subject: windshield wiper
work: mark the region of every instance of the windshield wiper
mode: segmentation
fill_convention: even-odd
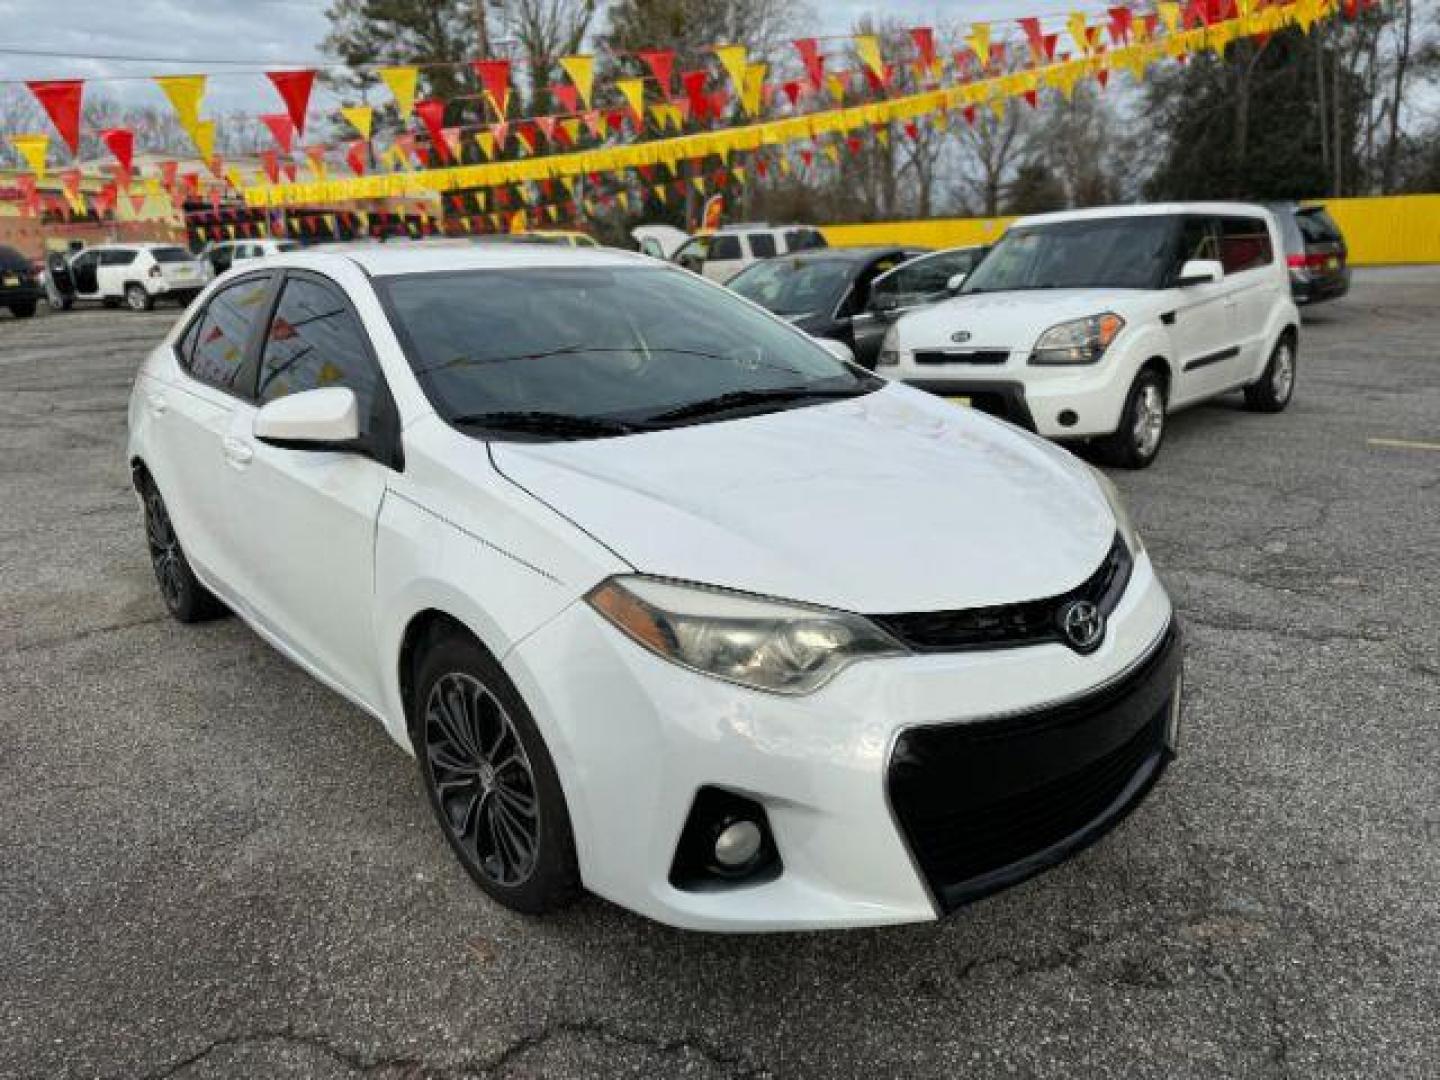
[[[696,401],[646,418],[646,423],[659,424],[699,418],[759,406],[805,400],[838,399],[860,396],[874,389],[872,385],[862,382],[855,386],[841,389],[829,389],[801,386],[760,389],[743,389]]]
[[[454,426],[530,434],[575,438],[601,437],[632,434],[650,429],[649,424],[536,410],[512,410],[472,414],[449,418],[449,422]]]

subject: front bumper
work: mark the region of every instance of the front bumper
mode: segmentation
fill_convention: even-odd
[[[1108,435],[1117,429],[1130,384],[1119,372],[1129,370],[1124,358],[1117,355],[1092,365],[1078,365],[1072,368],[1019,366],[1015,360],[989,374],[937,365],[935,370],[907,364],[880,373],[918,389],[951,399],[963,399],[971,406],[1047,438],[1068,439]]]
[[[921,790],[897,775],[898,753],[925,731],[960,733],[1029,730],[1037,717],[1122,684],[1121,700],[1131,702],[1136,665],[1164,648],[1178,671],[1178,652],[1163,644],[1174,620],[1169,601],[1143,554],[1098,650],[1084,657],[1057,643],[979,652],[918,655],[856,663],[811,696],[787,697],[744,689],[672,666],[623,636],[579,602],[507,653],[503,663],[529,704],[553,754],[566,796],[584,883],[594,892],[664,923],[696,929],[738,931],[810,929],[932,920],[958,903],[1035,873],[1099,836],[1141,797],[1160,771],[1146,748],[1143,782],[1126,785],[1092,814],[1083,803],[1078,828],[1037,833],[1039,847],[980,887],[959,896],[936,876],[929,851],[916,837],[913,794]],[[772,880],[699,890],[678,889],[669,878],[677,844],[698,790],[710,786],[740,794],[763,805],[784,869]],[[1073,752],[1077,768],[1107,755],[1116,737],[1139,738],[1127,725],[1148,706],[1148,697],[1117,720],[1053,726],[1069,749],[1042,753],[1029,773],[1019,753],[1007,763],[1017,799],[1064,778],[1064,755]],[[962,753],[952,759],[967,777],[982,756]],[[986,807],[961,803],[958,818],[979,822]],[[946,765],[922,777],[926,785],[945,778]]]

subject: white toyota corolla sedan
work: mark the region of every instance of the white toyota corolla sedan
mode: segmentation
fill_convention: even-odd
[[[585,888],[668,924],[719,931],[812,928],[923,921],[1043,870],[1099,837],[1144,796],[1176,751],[1182,652],[1173,609],[1110,484],[1072,455],[1002,422],[866,373],[725,288],[637,255],[535,246],[406,246],[281,255],[215,281],[141,368],[130,403],[128,452],[163,601],[181,622],[232,610],[292,660],[378,719],[415,758],[438,823],[463,866],[496,901],[529,913],[554,909]]]

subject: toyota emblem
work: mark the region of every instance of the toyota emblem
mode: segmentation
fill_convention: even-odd
[[[951,340],[956,343],[967,343],[971,338],[971,333],[967,331],[962,330],[956,332],[951,335]]]
[[[1105,632],[1105,620],[1097,605],[1088,600],[1075,600],[1062,607],[1058,614],[1059,628],[1067,643],[1078,653],[1089,653],[1099,646]]]

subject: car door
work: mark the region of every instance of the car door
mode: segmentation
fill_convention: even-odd
[[[88,250],[75,257],[70,264],[71,278],[77,299],[99,299],[99,278],[100,252],[96,250]]]
[[[957,274],[968,274],[977,262],[982,248],[966,247],[919,255],[876,277],[872,284],[868,305],[853,321],[856,358],[869,366],[877,356],[885,335],[893,324],[905,313],[949,297],[948,282]]]
[[[1223,364],[1238,354],[1232,309],[1234,285],[1223,279],[1217,282],[1171,287],[1169,292],[1173,307],[1162,313],[1162,321],[1170,324],[1176,371],[1170,397],[1170,405],[1192,401],[1214,393],[1224,386]],[[1177,254],[1172,266],[1172,277],[1177,283],[1182,265],[1193,260],[1220,260],[1219,220],[1205,215],[1185,215],[1180,221]]]
[[[341,288],[318,274],[288,270],[260,345],[254,408],[235,411],[225,441],[230,538],[245,558],[242,585],[252,619],[322,675],[370,705],[381,702],[381,674],[375,663],[373,628],[373,567],[376,524],[392,468],[398,464],[398,415],[361,320]],[[358,399],[361,428],[360,452],[277,447],[254,438],[254,417],[260,408],[285,396],[322,387],[349,387]]]
[[[1231,288],[1231,310],[1239,353],[1218,365],[1217,372],[1229,386],[1251,380],[1268,359],[1270,344],[1266,336],[1270,314],[1276,301],[1280,277],[1275,269],[1275,254],[1268,222],[1259,216],[1245,217],[1236,215],[1220,218],[1220,250],[1227,283]]]
[[[747,265],[742,239],[739,234],[717,234],[711,238],[703,269],[703,276],[723,284]]]
[[[228,477],[223,445],[237,413],[251,415],[256,343],[274,282],[270,273],[245,276],[215,292],[193,317],[176,343],[176,366],[172,379],[147,388],[150,438],[157,451],[148,464],[167,505],[188,556],[205,583],[231,605],[240,607],[241,555],[229,534]]]

